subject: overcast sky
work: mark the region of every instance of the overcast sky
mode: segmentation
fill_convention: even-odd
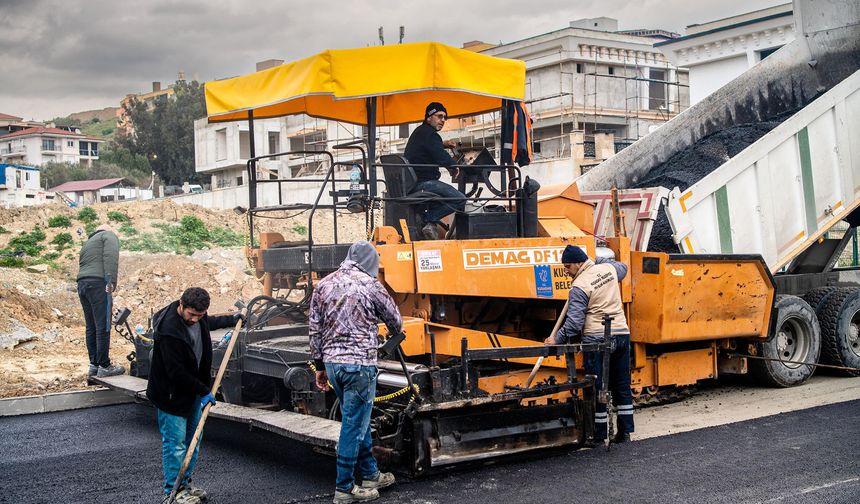
[[[202,81],[254,72],[256,61],[274,58],[290,61],[330,48],[349,48],[378,44],[377,27],[383,26],[387,43],[396,43],[399,25],[406,26],[406,42],[436,41],[459,47],[466,41],[509,42],[562,28],[575,19],[604,16],[619,18],[619,29],[662,28],[684,34],[684,27],[787,2],[783,0],[480,0],[396,1],[354,0],[348,1],[316,0],[190,0],[180,1],[158,0],[0,0],[0,112],[42,121],[74,112],[117,105],[126,94],[150,91],[152,81],[173,82],[181,69],[189,80],[196,74]]]

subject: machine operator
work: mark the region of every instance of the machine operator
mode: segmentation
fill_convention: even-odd
[[[410,136],[403,154],[411,164],[432,166],[414,166],[413,168],[418,180],[411,192],[424,191],[439,195],[443,200],[429,203],[423,218],[422,236],[430,241],[439,239],[438,225],[442,225],[441,219],[457,211],[462,212],[465,208],[466,196],[452,186],[441,181],[439,167],[446,167],[454,180],[458,174],[458,168],[451,168],[455,163],[454,159],[446,152],[445,148],[455,148],[454,141],[443,142],[439,134],[447,119],[447,111],[442,103],[433,102],[426,106],[424,122],[414,130]]]

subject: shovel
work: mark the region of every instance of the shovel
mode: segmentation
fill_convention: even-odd
[[[558,331],[561,327],[564,320],[565,319],[569,304],[569,298],[565,303],[562,312],[557,320],[551,333],[551,337],[555,337]],[[545,357],[541,355],[537,360],[525,383],[525,388],[529,388],[542,364]]]

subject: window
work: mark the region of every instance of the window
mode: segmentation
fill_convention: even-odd
[[[239,131],[239,155],[240,159],[250,159],[251,156],[250,151],[250,133],[247,131]]]
[[[67,147],[74,147],[74,141],[70,140],[68,140],[67,143]]]
[[[30,174],[29,172],[25,172],[25,179],[26,181],[30,181],[31,177],[30,178]]]
[[[576,72],[577,74],[581,74],[584,73],[584,65],[581,63],[577,63],[576,66]]]
[[[54,151],[56,150],[55,141],[54,139],[49,139],[43,138],[42,141],[42,150],[45,151]]]
[[[241,186],[243,184],[243,180],[242,176],[238,176],[237,178],[236,176],[236,184],[237,186]]]
[[[84,156],[88,156],[90,155],[89,151],[89,147],[90,143],[88,142],[81,141],[79,144],[79,155]]]
[[[409,136],[409,125],[407,124],[401,124],[399,127],[399,131],[398,138],[402,139],[410,137]]]
[[[533,153],[537,154],[540,153],[541,153],[541,143],[539,142],[533,142]]]
[[[216,161],[226,160],[227,156],[227,148],[226,133],[226,129],[220,129],[215,132],[216,140],[215,145],[216,149]]]
[[[611,75],[615,75],[615,67],[610,66],[609,68],[608,66],[608,74]]]
[[[278,132],[268,132],[268,153],[271,154],[280,153],[280,136]],[[272,159],[277,159],[276,157]]]
[[[666,90],[667,84],[665,83],[666,75],[665,71],[651,68],[649,71],[649,78],[651,79],[648,83],[649,102],[648,107],[649,110],[662,110],[666,108]]]

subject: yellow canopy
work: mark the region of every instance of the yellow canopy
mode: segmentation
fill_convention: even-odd
[[[451,117],[471,115],[500,108],[502,99],[523,101],[525,86],[525,64],[521,61],[491,57],[437,43],[414,43],[343,50],[329,50],[310,57],[244,76],[206,83],[205,92],[207,111],[211,123],[247,119],[247,111],[254,110],[254,118],[267,118],[303,113],[316,117],[360,124],[367,123],[366,97],[377,97],[377,125],[391,125],[422,121],[426,105],[432,101],[443,102]]]

